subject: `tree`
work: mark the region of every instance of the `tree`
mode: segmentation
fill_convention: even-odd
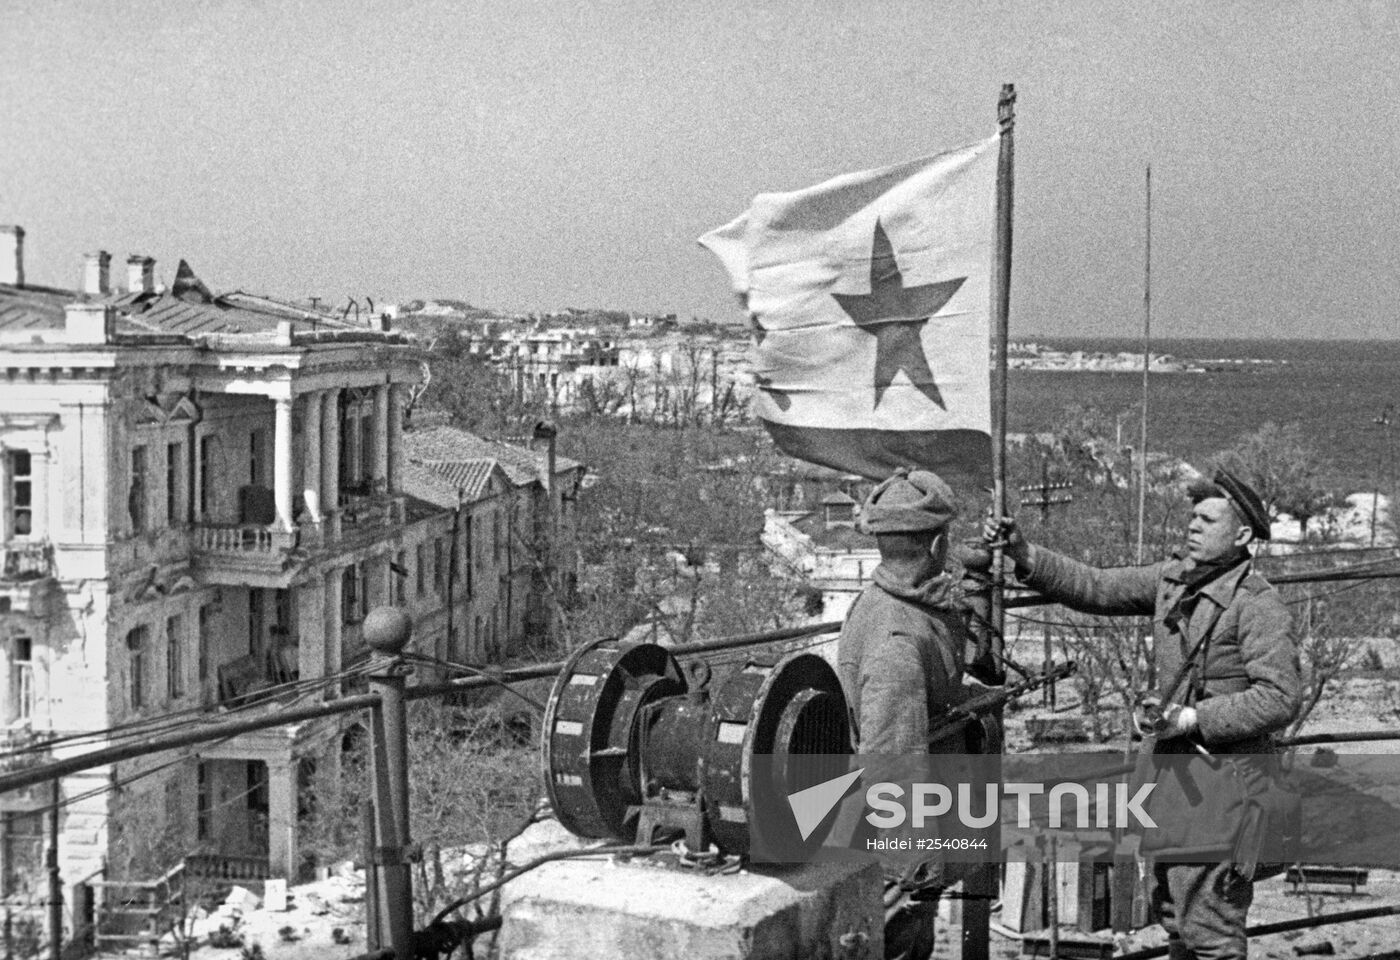
[[[1237,474],[1257,491],[1274,519],[1283,512],[1300,521],[1300,540],[1306,541],[1309,521],[1345,503],[1345,496],[1325,484],[1327,464],[1318,448],[1308,441],[1298,423],[1279,425],[1268,421],[1253,433],[1242,435],[1233,446],[1214,457],[1214,464]]]
[[[453,425],[474,433],[489,435],[512,435],[524,432],[528,426],[548,412],[548,398],[535,396],[532,391],[517,391],[508,375],[486,358],[469,352],[467,344],[453,327],[444,324],[429,346],[429,375],[426,385],[413,400],[409,411],[423,407],[434,407],[447,411]]]
[[[410,835],[424,854],[414,867],[415,926],[423,926],[439,909],[468,890],[502,855],[501,844],[529,820],[542,790],[536,749],[512,726],[509,713],[499,708],[460,709],[435,700],[412,703],[409,708],[409,785]],[[317,801],[302,834],[302,845],[322,862],[363,859],[365,839],[361,834],[362,806],[368,793],[368,737],[352,738],[337,771],[319,772],[312,788]]]
[[[655,623],[659,634],[680,643],[694,637],[769,629],[797,615],[789,605],[799,586],[770,572],[761,542],[768,475],[774,455],[765,438],[753,431],[728,431],[707,427],[666,428],[660,425],[630,425],[608,418],[575,418],[560,433],[561,453],[590,465],[597,478],[584,494],[578,510],[578,547],[584,576],[576,600],[560,613],[569,639],[574,645],[600,636],[621,635],[646,619]]]

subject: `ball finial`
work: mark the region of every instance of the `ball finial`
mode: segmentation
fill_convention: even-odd
[[[412,622],[408,614],[398,608],[387,606],[381,606],[370,611],[365,618],[362,629],[362,636],[367,645],[376,652],[387,655],[399,655],[409,643],[412,632]]]

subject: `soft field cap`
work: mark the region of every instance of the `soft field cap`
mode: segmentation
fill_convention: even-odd
[[[958,515],[952,490],[940,477],[930,471],[901,469],[874,489],[863,504],[860,520],[861,531],[872,534],[921,532],[942,530]]]

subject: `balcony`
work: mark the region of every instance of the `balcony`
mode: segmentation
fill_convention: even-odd
[[[207,583],[236,586],[285,587],[290,581],[297,559],[296,553],[300,540],[298,530],[283,530],[276,524],[240,523],[236,524],[199,524],[194,527],[193,547],[201,574]]]
[[[53,582],[54,572],[52,546],[46,541],[12,541],[0,547],[0,613],[16,613],[36,617],[45,617],[45,602]]]

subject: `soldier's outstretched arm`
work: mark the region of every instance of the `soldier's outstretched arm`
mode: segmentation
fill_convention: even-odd
[[[1013,516],[998,521],[989,518],[984,527],[984,538],[989,543],[1000,541],[1006,554],[1015,561],[1018,575],[1027,585],[1050,599],[1082,612],[1107,615],[1149,615],[1153,612],[1158,584],[1165,564],[1109,568],[1092,567],[1026,540]]]

